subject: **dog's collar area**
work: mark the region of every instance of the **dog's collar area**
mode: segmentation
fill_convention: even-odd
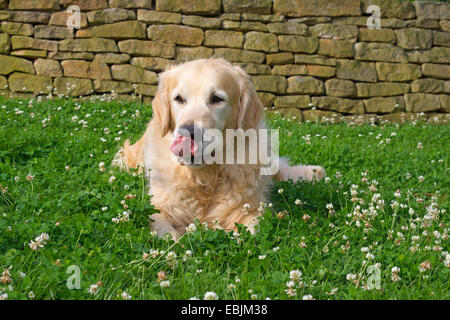
[[[186,159],[182,157],[177,157],[177,160],[180,165],[185,166],[196,168],[198,168],[204,165],[204,163],[195,163],[195,158],[194,156],[190,156],[192,157],[188,160],[190,161],[186,161]]]

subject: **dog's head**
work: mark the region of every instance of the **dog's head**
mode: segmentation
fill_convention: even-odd
[[[152,104],[155,117],[161,128],[161,137],[171,133],[171,152],[180,159],[192,158],[202,154],[205,145],[201,144],[205,130],[210,129],[218,130],[223,133],[227,129],[243,129],[256,128],[263,115],[263,106],[247,74],[240,68],[220,59],[202,59],[172,67],[160,75],[159,86]]]

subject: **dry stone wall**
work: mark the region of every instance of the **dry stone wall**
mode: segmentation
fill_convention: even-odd
[[[379,0],[120,0],[0,0],[0,95],[29,98],[38,95],[101,96],[105,98],[138,99],[150,103],[157,87],[157,74],[169,65],[200,58],[222,57],[240,66],[249,73],[261,99],[269,111],[276,111],[300,120],[332,119],[337,122],[342,120],[365,121],[381,119],[399,121],[423,117],[433,122],[447,122],[450,110],[450,3]],[[381,29],[372,29],[366,26],[371,14],[366,11],[371,4],[380,7]],[[67,28],[67,20],[73,18],[75,13],[66,10],[73,5],[80,9],[76,28]]]

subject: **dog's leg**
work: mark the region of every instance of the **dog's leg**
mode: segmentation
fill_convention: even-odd
[[[157,233],[158,237],[162,238],[168,233],[171,235],[174,241],[177,241],[180,235],[178,231],[173,227],[169,221],[168,221],[163,213],[156,213],[150,216],[153,221],[151,224],[151,229]]]
[[[129,139],[126,140],[124,144],[116,154],[114,159],[112,163],[113,165],[118,167],[122,170],[135,169],[142,165],[143,165],[143,156],[144,146],[147,135],[148,129],[141,138],[135,144],[131,145]]]
[[[280,167],[275,179],[279,181],[286,181],[292,179],[295,183],[299,180],[318,181],[326,177],[326,173],[323,167],[319,166],[304,165],[290,166],[288,163],[287,159],[280,159]]]
[[[259,226],[259,221],[258,217],[254,217],[250,219],[251,220],[245,222],[244,224],[247,228],[247,229],[253,236],[256,233],[257,229]]]

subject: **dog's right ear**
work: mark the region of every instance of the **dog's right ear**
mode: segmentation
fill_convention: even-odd
[[[166,71],[160,75],[158,88],[156,92],[155,97],[152,102],[152,108],[154,116],[159,123],[161,128],[161,136],[164,137],[168,132],[170,128],[171,109],[169,100],[168,89],[168,72]]]

